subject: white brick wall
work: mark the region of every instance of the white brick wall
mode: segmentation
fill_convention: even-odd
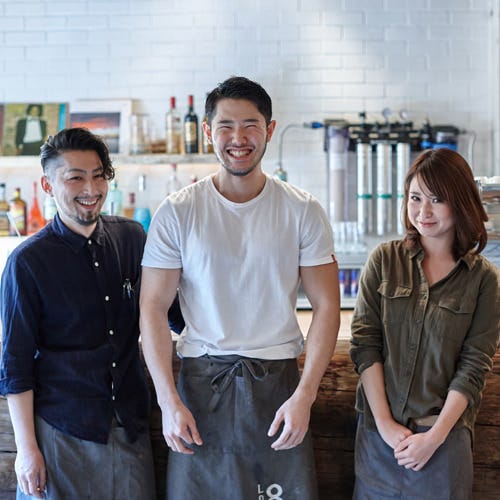
[[[473,166],[477,175],[492,175],[500,172],[498,147],[493,138],[498,139],[499,45],[498,0],[259,0],[248,2],[241,0],[38,0],[0,0],[0,101],[69,101],[81,98],[131,98],[137,100],[141,111],[150,113],[157,129],[163,130],[163,119],[170,95],[176,95],[182,112],[186,109],[187,94],[194,93],[197,113],[202,116],[205,93],[231,74],[242,74],[261,82],[272,95],[278,127],[264,163],[265,170],[272,171],[277,161],[279,133],[289,123],[340,117],[356,122],[359,111],[367,111],[369,120],[382,120],[380,112],[384,107],[409,109],[411,118],[419,127],[427,116],[434,123],[450,123],[478,133]],[[284,162],[291,181],[311,191],[323,200],[326,162],[322,149],[322,131],[292,129],[285,137]]]

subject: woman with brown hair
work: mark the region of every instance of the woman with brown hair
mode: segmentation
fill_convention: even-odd
[[[355,499],[405,498],[434,499],[470,499],[472,495],[472,449],[473,429],[487,372],[492,368],[492,358],[498,346],[500,325],[500,279],[498,269],[480,254],[488,241],[484,223],[487,219],[470,167],[458,153],[445,148],[423,151],[412,165],[405,179],[403,213],[406,234],[403,240],[383,243],[374,250],[362,273],[352,324],[351,357],[360,376],[357,394],[358,425],[355,449]]]

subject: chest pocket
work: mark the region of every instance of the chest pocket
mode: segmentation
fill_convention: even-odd
[[[379,286],[377,291],[380,295],[380,304],[381,318],[384,324],[388,324],[401,323],[407,316],[407,310],[410,296],[412,291],[411,287],[387,281],[383,281]]]
[[[465,297],[462,295],[443,297],[432,307],[430,317],[432,321],[430,329],[438,335],[446,338],[460,344],[462,343],[470,327],[476,304],[475,300]]]

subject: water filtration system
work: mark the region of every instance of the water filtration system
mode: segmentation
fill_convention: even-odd
[[[329,119],[324,121],[325,134],[324,139],[324,149],[327,154],[327,184],[326,209],[334,229],[345,222],[355,222],[360,237],[385,237],[395,234],[402,235],[404,231],[401,215],[404,189],[404,179],[414,157],[423,149],[445,147],[459,151],[472,164],[472,152],[475,135],[451,125],[432,125],[428,120],[418,129],[408,118],[408,111],[401,110],[397,121],[391,121],[392,111],[386,108],[382,112],[383,121],[368,123],[364,112],[359,114],[360,122],[351,124],[345,120]],[[465,144],[465,151],[461,151],[460,141]]]

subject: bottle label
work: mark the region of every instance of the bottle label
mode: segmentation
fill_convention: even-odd
[[[186,143],[192,144],[196,144],[197,140],[197,127],[196,122],[188,122],[186,123],[185,124],[185,139]]]
[[[0,236],[9,236],[10,226],[10,225],[6,210],[0,210]]]
[[[19,207],[13,206],[10,208],[10,212],[12,220],[20,234],[25,234],[26,230],[26,219],[25,214],[24,207]]]
[[[176,130],[167,130],[166,141],[166,154],[181,154],[181,134]]]

